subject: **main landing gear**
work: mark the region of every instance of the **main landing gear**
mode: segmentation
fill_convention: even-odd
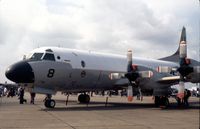
[[[56,104],[55,100],[51,99],[53,97],[51,95],[47,95],[46,99],[45,97],[44,103],[45,107],[50,108],[54,108]]]
[[[167,108],[169,105],[169,100],[167,96],[155,96],[155,98],[154,102],[156,107]]]
[[[84,93],[85,94],[80,94],[78,97],[78,101],[81,103],[86,103],[87,105],[90,101],[90,96]]]
[[[189,107],[188,99],[190,98],[185,98],[181,100],[181,99],[177,97],[174,99],[176,99],[178,107]]]

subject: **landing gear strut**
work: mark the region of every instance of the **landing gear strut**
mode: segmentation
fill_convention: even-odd
[[[55,100],[51,99],[52,97],[52,96],[48,94],[44,101],[44,103],[45,107],[50,108],[54,108],[56,104]]]
[[[87,105],[90,101],[90,96],[86,94],[80,94],[78,97],[78,101],[81,103],[87,103]]]
[[[155,96],[155,98],[154,102],[156,107],[167,108],[169,105],[169,101],[167,96]]]

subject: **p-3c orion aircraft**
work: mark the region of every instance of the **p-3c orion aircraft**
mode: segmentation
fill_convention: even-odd
[[[30,52],[25,58],[25,59],[14,64],[7,68],[5,74],[8,79],[17,83],[22,84],[28,88],[31,88],[33,92],[47,95],[47,99],[45,99],[44,105],[48,108],[54,108],[56,103],[50,96],[54,95],[58,90],[67,93],[81,93],[78,97],[78,101],[82,103],[88,103],[90,100],[90,96],[85,93],[92,91],[97,91],[116,90],[126,88],[128,99],[131,102],[134,91],[139,88],[142,93],[147,93],[153,95],[155,98],[155,103],[158,107],[162,105],[167,106],[169,105],[168,96],[169,94],[168,89],[175,84],[179,84],[178,93],[178,102],[180,103],[184,96],[184,82],[200,83],[200,67],[198,62],[192,59],[187,59],[186,29],[183,26],[178,50],[173,55],[163,58],[157,60],[132,57],[132,50],[128,50],[127,56],[109,54],[105,54],[88,51],[84,51],[55,47],[46,47],[38,48]]]

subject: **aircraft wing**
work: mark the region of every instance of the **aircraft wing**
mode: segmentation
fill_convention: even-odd
[[[170,85],[177,84],[178,84],[180,77],[181,76],[166,76],[164,77],[158,77],[152,78],[154,77],[150,78],[148,78],[144,77],[146,78],[141,78],[140,82],[141,81],[146,81],[147,78],[147,80],[151,79],[149,80],[156,82],[154,83],[165,84],[170,84],[168,85],[172,84]],[[118,79],[115,84],[117,86],[127,87],[129,83],[129,80],[127,78],[121,77],[123,78]],[[154,71],[154,74],[160,74],[158,73]]]
[[[123,86],[121,87],[126,86],[127,87],[129,82],[127,78],[123,78],[119,79],[118,81],[116,81],[115,85],[118,86]]]
[[[160,83],[167,84],[175,83],[178,83],[180,79],[180,76],[171,76],[167,77],[163,77],[157,81]]]

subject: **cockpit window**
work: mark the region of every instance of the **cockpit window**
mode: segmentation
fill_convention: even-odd
[[[54,54],[48,53],[46,53],[43,58],[43,60],[46,60],[55,61],[55,59]]]
[[[30,58],[30,60],[36,60],[34,61],[41,60],[41,56],[42,57],[44,53],[34,53]]]

